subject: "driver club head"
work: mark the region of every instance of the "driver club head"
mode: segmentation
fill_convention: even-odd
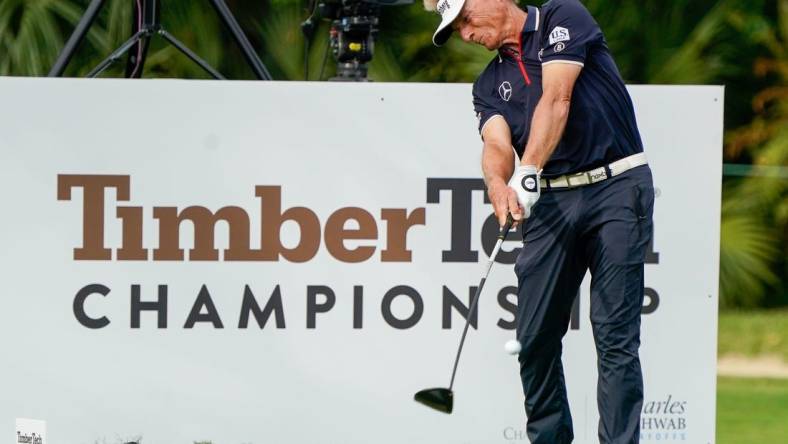
[[[453,394],[452,390],[445,388],[431,388],[422,390],[416,393],[414,397],[415,401],[434,409],[451,415],[453,408]]]

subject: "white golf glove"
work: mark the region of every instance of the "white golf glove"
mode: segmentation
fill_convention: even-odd
[[[540,197],[540,175],[535,165],[519,165],[507,185],[516,191],[518,201],[523,211],[523,218],[529,218],[531,214],[531,209]]]

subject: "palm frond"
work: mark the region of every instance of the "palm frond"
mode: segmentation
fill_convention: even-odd
[[[777,249],[774,244],[774,232],[764,228],[760,220],[756,215],[724,214],[721,227],[720,274],[721,296],[721,304],[722,308],[735,307],[754,307],[759,305],[763,300],[767,286],[777,283],[777,277],[771,268]]]

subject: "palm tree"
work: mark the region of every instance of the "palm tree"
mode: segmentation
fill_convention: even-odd
[[[723,226],[736,223],[740,226],[730,230],[743,229],[751,234],[751,245],[738,251],[728,248],[733,252],[750,251],[748,260],[730,260],[727,278],[732,284],[723,287],[723,292],[731,288],[736,296],[729,297],[730,302],[735,301],[736,305],[752,306],[763,303],[774,304],[788,304],[788,288],[785,283],[788,266],[788,177],[779,171],[788,171],[788,121],[788,37],[788,0],[779,0],[776,4],[774,24],[761,17],[740,17],[735,23],[740,30],[768,50],[767,55],[756,60],[754,70],[756,77],[770,77],[769,85],[754,96],[752,106],[755,116],[751,122],[729,133],[726,145],[727,155],[733,159],[746,154],[756,167],[784,167],[775,174],[750,177],[738,183],[729,195]],[[770,264],[773,272],[766,274],[765,263]],[[753,258],[759,258],[763,264],[758,264]],[[771,298],[766,296],[767,290],[772,292]],[[741,295],[750,296],[745,300],[741,300]]]
[[[3,0],[0,4],[0,75],[31,75],[38,76],[46,74],[49,68],[49,61],[55,59],[59,50],[63,45],[63,23],[72,26],[80,19],[81,11],[76,1],[68,0]],[[100,37],[95,33],[91,33],[88,37],[95,44]]]

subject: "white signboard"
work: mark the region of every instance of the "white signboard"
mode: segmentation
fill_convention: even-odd
[[[1,337],[5,338],[0,361],[0,425],[10,436],[14,417],[45,418],[61,443],[115,442],[140,436],[144,444],[208,441],[215,443],[527,443],[517,359],[503,352],[504,341],[513,338],[516,281],[511,264],[520,245],[513,232],[482,293],[476,327],[469,332],[455,384],[455,412],[447,416],[413,402],[413,394],[424,387],[447,386],[464,319],[461,313],[481,275],[495,232],[480,176],[480,146],[468,85],[0,79],[0,203]],[[646,380],[641,442],[714,442],[716,333],[723,89],[718,87],[654,87],[631,88],[656,187],[655,238],[648,255],[641,355]],[[564,347],[564,363],[577,443],[596,443],[596,359],[588,318],[588,292],[585,284]]]

